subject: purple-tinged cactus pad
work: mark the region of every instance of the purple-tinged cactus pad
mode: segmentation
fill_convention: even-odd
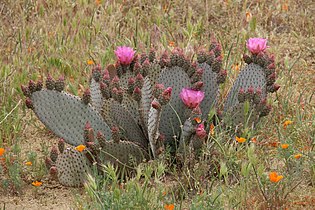
[[[86,179],[86,175],[91,172],[90,164],[84,154],[84,153],[77,151],[73,147],[63,150],[65,151],[61,154],[59,156],[56,163],[57,173],[58,179],[61,184],[66,186],[73,187],[77,187],[82,186],[84,182]]]
[[[35,113],[42,122],[54,133],[61,138],[62,138],[68,143],[75,146],[84,143],[84,127],[86,122],[90,122],[91,126],[97,134],[98,130],[103,133],[105,137],[109,139],[111,135],[109,128],[100,115],[91,105],[87,105],[83,104],[80,98],[63,92],[59,92],[52,90],[41,90],[33,93],[31,97],[33,104]]]

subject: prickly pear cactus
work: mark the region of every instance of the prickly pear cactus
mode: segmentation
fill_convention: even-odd
[[[271,110],[271,106],[267,104],[267,94],[275,92],[281,87],[275,83],[276,77],[274,59],[273,55],[269,55],[264,51],[262,51],[258,53],[252,53],[251,56],[247,55],[244,55],[244,60],[247,65],[242,69],[229,93],[224,106],[225,119],[224,120],[225,124],[234,129],[238,127],[241,128],[245,126],[250,127],[254,127],[258,122],[261,117],[268,115]],[[241,132],[238,128],[236,132]]]
[[[91,163],[95,164],[100,171],[103,164],[112,163],[121,171],[132,169],[140,163],[151,158],[157,158],[165,150],[165,146],[170,147],[172,155],[185,159],[187,152],[197,157],[204,146],[209,132],[206,127],[208,118],[208,114],[211,109],[217,109],[221,84],[225,82],[228,72],[222,68],[223,55],[221,46],[217,41],[212,40],[209,49],[198,52],[196,61],[189,59],[181,49],[175,48],[169,55],[166,51],[158,58],[154,49],[147,54],[136,55],[134,50],[129,47],[118,47],[115,53],[118,60],[114,65],[108,65],[103,71],[100,65],[93,67],[89,87],[84,92],[81,98],[63,92],[65,85],[63,76],[55,81],[49,74],[46,81],[46,89],[42,89],[43,83],[30,81],[28,86],[22,86],[22,90],[26,98],[26,106],[34,111],[40,120],[59,137],[64,138],[58,142],[59,153],[57,147],[53,147],[50,155],[45,161],[51,175],[67,186],[80,186],[85,180],[85,175],[91,172]],[[272,107],[266,103],[268,94],[278,91],[279,87],[275,82],[276,78],[274,58],[266,53],[266,40],[259,39],[247,44],[252,55],[245,55],[244,60],[247,64],[239,74],[225,101],[224,107],[222,111],[224,128],[235,131],[238,136],[242,134],[244,126],[254,128],[260,118],[267,115]],[[75,146],[65,149],[65,142]]]

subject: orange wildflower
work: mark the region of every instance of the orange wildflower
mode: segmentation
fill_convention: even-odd
[[[289,146],[289,144],[281,144],[281,148],[283,149],[287,149]]]
[[[162,191],[162,195],[165,196],[167,196],[165,195],[167,194],[165,190],[163,193]]]
[[[210,134],[213,135],[215,134],[214,128],[214,124],[212,122],[210,125]]]
[[[95,0],[96,5],[100,5],[101,4],[101,0]]]
[[[166,204],[164,207],[165,210],[174,210],[175,206],[174,204]]]
[[[201,119],[198,117],[194,118],[194,119],[198,124],[201,123]]]
[[[236,135],[236,141],[240,143],[244,143],[246,140],[246,139],[242,137],[237,137]]]
[[[278,147],[279,143],[280,142],[270,142],[269,145],[273,147]]]
[[[233,67],[231,68],[238,72],[240,70],[240,66],[237,62],[236,64],[234,64],[230,67]]]
[[[175,42],[173,41],[169,41],[169,45],[170,47],[174,47],[175,46]]]
[[[5,149],[4,148],[0,148],[0,156],[1,156],[5,153]]]
[[[31,183],[33,184],[32,185],[36,187],[38,187],[42,185],[42,182],[36,181]]]
[[[299,153],[299,154],[294,155],[295,160],[296,159],[300,159],[302,156],[303,155]]]
[[[280,181],[280,180],[284,178],[282,175],[278,175],[277,172],[270,172],[269,177],[270,181],[276,183]]]
[[[89,65],[93,65],[94,63],[94,61],[92,60],[88,60],[87,63]]]
[[[251,140],[252,143],[257,143],[257,138],[255,137],[254,136]]]
[[[286,129],[287,126],[293,123],[294,122],[290,120],[286,120],[283,124],[284,129]]]
[[[281,7],[283,11],[288,11],[288,5],[287,1],[283,3]]]
[[[74,148],[76,149],[76,150],[80,152],[81,152],[87,147],[84,145],[80,145]]]
[[[250,22],[250,21],[252,18],[252,14],[250,12],[246,12],[246,22]]]
[[[30,161],[29,161],[25,163],[25,165],[30,166],[32,166],[32,162]]]

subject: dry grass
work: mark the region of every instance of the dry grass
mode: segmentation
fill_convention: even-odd
[[[27,178],[24,163],[32,151],[41,157],[47,146],[32,145],[32,136],[25,135],[25,128],[30,126],[35,134],[44,131],[32,115],[25,118],[26,113],[20,86],[30,79],[42,78],[48,73],[57,76],[64,74],[72,86],[67,87],[70,92],[80,94],[82,85],[87,85],[87,76],[90,70],[87,60],[106,65],[113,61],[115,47],[124,44],[130,45],[141,51],[148,50],[152,46],[160,50],[167,48],[170,42],[182,48],[193,56],[195,51],[209,42],[210,36],[214,34],[222,44],[225,55],[224,66],[228,71],[229,80],[223,92],[228,90],[238,73],[231,66],[242,62],[241,58],[245,50],[245,40],[250,37],[268,37],[269,51],[275,54],[277,66],[278,81],[282,88],[272,97],[273,113],[261,123],[257,138],[260,143],[256,148],[257,156],[266,171],[275,170],[282,170],[284,163],[281,151],[277,148],[266,146],[273,142],[289,143],[292,148],[305,156],[300,174],[286,181],[288,185],[298,178],[302,181],[284,203],[285,207],[297,209],[313,209],[315,176],[314,161],[315,111],[315,27],[315,3],[311,0],[290,0],[272,1],[266,0],[244,1],[227,0],[223,1],[195,0],[151,1],[147,0],[117,1],[112,0],[106,1],[83,0],[73,1],[50,1],[38,0],[16,1],[5,0],[0,2],[0,32],[1,36],[0,49],[0,147],[6,148],[16,161],[16,165],[12,164],[12,174],[0,169],[2,193],[23,193],[24,189],[30,189],[29,183],[41,173],[34,167],[31,171],[31,176]],[[266,208],[263,198],[258,192],[257,181],[252,177],[243,185],[221,184],[215,185],[216,189],[212,191],[206,187],[201,189],[212,198],[221,190],[224,195],[220,200],[221,207],[228,209],[234,206],[238,208]],[[163,206],[165,202],[174,202],[176,207],[189,208],[201,208],[208,200],[201,194],[187,193],[185,198],[176,197],[176,187],[171,187],[172,195],[169,200],[153,200],[155,206]],[[282,123],[288,119],[294,122],[289,129],[283,130]],[[169,177],[161,179],[162,187],[168,188],[169,184],[168,179],[178,179]],[[16,182],[5,188],[5,180]],[[31,196],[34,202],[40,203],[38,197]],[[42,160],[38,158],[38,165],[42,165]],[[246,12],[251,18],[248,22]],[[181,180],[175,186],[182,185]],[[22,196],[15,199],[26,198]],[[27,148],[24,142],[28,142]],[[178,205],[182,202],[183,206]]]

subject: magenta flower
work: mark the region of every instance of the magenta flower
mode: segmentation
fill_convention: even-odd
[[[261,38],[251,38],[249,39],[248,39],[247,43],[247,47],[249,51],[253,54],[257,54],[261,52],[265,51],[265,50],[267,47],[267,39]]]
[[[115,54],[117,58],[122,65],[128,65],[132,62],[135,52],[132,48],[124,46],[120,46],[122,47],[117,47],[116,52],[115,50]]]
[[[189,108],[191,109],[196,108],[200,104],[204,97],[204,92],[190,89],[186,88],[183,88],[180,94],[180,97],[185,105]]]
[[[207,133],[205,129],[204,130],[204,125],[203,124],[199,124],[197,128],[196,129],[196,135],[201,139],[205,138],[207,135]]]

